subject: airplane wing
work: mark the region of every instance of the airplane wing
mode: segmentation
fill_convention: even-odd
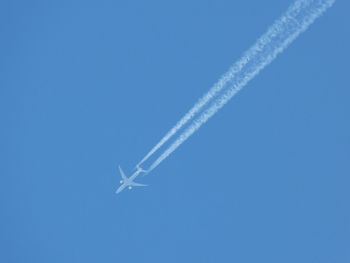
[[[119,168],[120,173],[123,180],[127,179],[127,178],[122,170],[120,166],[118,166]]]
[[[134,186],[148,186],[144,184],[140,184],[138,183],[132,182],[131,185]]]

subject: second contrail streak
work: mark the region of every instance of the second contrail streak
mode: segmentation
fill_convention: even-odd
[[[196,131],[205,123],[235,95],[239,91],[264,68],[268,65],[282,52],[303,32],[320,16],[330,7],[334,4],[335,0],[296,0],[287,10],[268,30],[243,56],[239,61],[235,63],[225,75],[215,84],[213,88],[198,101],[194,106],[140,162],[139,164],[143,163],[180,129],[198,113],[207,106],[200,116],[195,119],[189,126],[154,162],[147,171],[153,170],[156,167],[173,152]]]

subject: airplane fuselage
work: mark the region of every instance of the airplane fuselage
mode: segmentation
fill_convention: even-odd
[[[116,192],[117,194],[124,190],[127,186],[124,182],[117,190]]]

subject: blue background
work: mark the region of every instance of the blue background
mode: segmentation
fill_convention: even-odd
[[[0,262],[227,262],[350,262],[350,217],[349,202],[350,148],[349,57],[350,35],[348,11],[350,2],[340,0],[214,117],[151,174],[137,180],[151,186],[122,192],[119,196],[114,193],[119,184],[118,163],[130,175],[134,166],[193,104],[266,29],[291,4],[291,0],[129,1],[102,0],[98,1],[25,1],[5,0],[0,3],[0,110],[1,114],[0,221]]]

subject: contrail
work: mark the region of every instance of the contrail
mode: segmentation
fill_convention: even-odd
[[[146,156],[140,163],[144,162],[186,123],[215,97],[218,96],[206,110],[196,119],[192,123],[154,162],[148,170],[148,172],[152,170],[156,167],[173,152],[216,113],[220,109],[239,91],[264,68],[268,65],[282,52],[303,32],[320,16],[330,7],[334,4],[335,0],[296,0],[287,10],[267,31],[243,56],[239,61],[234,64],[230,69],[207,94],[202,97],[195,105],[168,133]]]
[[[185,115],[151,150],[138,164],[138,166],[144,162],[150,157],[165,143],[174,135],[188,122],[209,103],[212,99],[216,97],[233,77],[241,71],[244,66],[253,59],[255,59],[256,55],[268,46],[274,40],[276,32],[281,25],[286,24],[286,19],[296,19],[298,15],[302,14],[303,9],[307,9],[309,4],[310,5],[324,4],[325,0],[317,3],[312,3],[315,1],[305,0],[297,0],[287,11],[279,20],[277,20],[274,24],[243,56],[243,57],[232,66],[227,73],[222,76],[219,80]],[[325,1],[328,2],[332,2],[328,5],[332,5],[335,0],[331,1]]]

